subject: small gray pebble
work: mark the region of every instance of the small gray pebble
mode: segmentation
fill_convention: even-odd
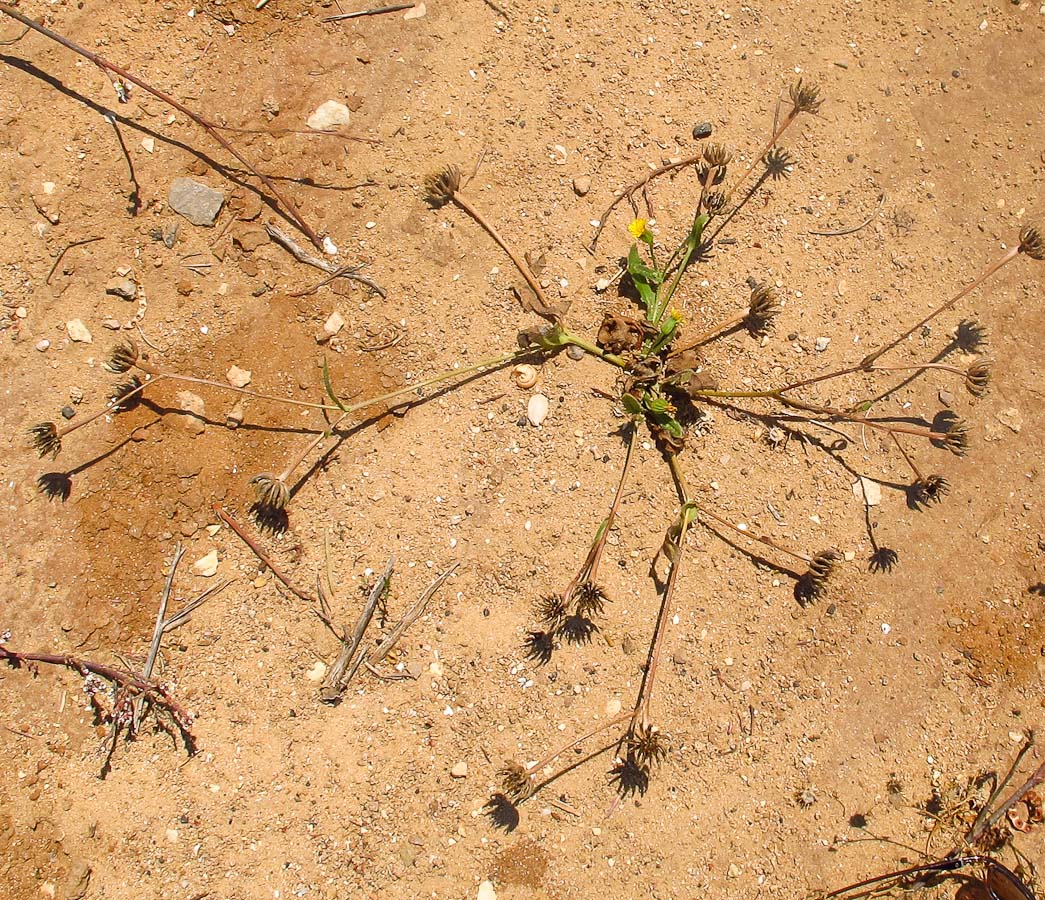
[[[703,122],[695,125],[692,131],[692,135],[695,140],[705,139],[711,136],[713,128],[711,123],[707,122]]]
[[[960,78],[961,76],[961,71],[958,69],[953,69],[951,75],[952,73],[952,77],[956,78]]]
[[[70,406],[67,405],[62,408],[61,413],[63,417],[67,420],[73,418],[75,414],[75,410]]]
[[[585,355],[585,351],[581,347],[574,345],[569,345],[566,350],[566,354],[571,360],[578,361],[582,359]]]

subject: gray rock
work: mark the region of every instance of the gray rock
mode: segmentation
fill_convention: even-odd
[[[693,138],[697,140],[705,139],[711,136],[713,129],[711,122],[703,122],[695,125],[692,131]]]
[[[130,301],[134,300],[137,294],[137,287],[133,280],[126,278],[117,278],[110,281],[106,286],[105,290],[106,294],[113,295],[125,300]]]
[[[213,226],[225,200],[221,192],[188,178],[176,178],[171,185],[168,201],[170,208],[187,219],[193,224],[201,226]]]
[[[334,100],[328,100],[322,104],[308,117],[307,124],[310,129],[319,130],[331,129],[341,125],[348,125],[350,121],[350,110],[346,105]]]

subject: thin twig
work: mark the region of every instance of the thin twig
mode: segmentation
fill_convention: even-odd
[[[150,680],[159,651],[160,645],[165,629],[165,616],[176,571],[185,551],[180,542],[176,547],[172,564],[162,592],[151,643],[145,664],[142,671],[142,675],[145,680]],[[142,696],[135,701],[132,719],[132,733],[137,733],[144,700]]]
[[[49,284],[51,278],[67,252],[73,248],[103,240],[103,237],[98,236],[71,242],[63,247],[56,258],[45,280],[45,284]]]
[[[850,227],[837,230],[809,230],[809,234],[821,236],[842,236],[854,233],[862,229],[871,223],[880,213],[884,203],[885,196],[884,192],[879,195],[877,206],[874,211],[861,223]]]
[[[293,584],[290,580],[271,560],[254,540],[250,537],[236,520],[219,505],[215,504],[212,508],[219,518],[233,530],[257,557],[288,590],[300,599],[312,604],[318,603],[316,599]]]
[[[406,3],[370,9],[327,17],[320,20],[325,23],[336,22],[362,17],[396,12],[405,10],[414,9],[415,3]]]
[[[115,64],[92,52],[60,34],[34,21],[6,3],[0,2],[0,11],[17,21],[90,61],[104,70],[114,73],[121,78],[138,86],[188,117],[207,132],[210,136],[260,180],[282,206],[290,218],[318,249],[322,247],[322,240],[303,218],[296,205],[278,189],[270,178],[261,172],[221,134],[219,126],[191,110],[179,101]]]
[[[364,608],[357,621],[351,637],[342,637],[342,643],[337,656],[320,690],[320,697],[323,702],[336,704],[361,664],[365,654],[361,654],[353,661],[362,640],[379,602],[387,590],[391,577],[395,559],[393,555],[389,560],[384,571],[375,584]]]
[[[334,277],[343,277],[360,282],[383,298],[387,296],[386,291],[375,282],[351,269],[312,255],[303,249],[288,235],[276,226],[271,224],[266,224],[265,228],[270,237],[282,246],[300,262],[307,264],[326,272]]]

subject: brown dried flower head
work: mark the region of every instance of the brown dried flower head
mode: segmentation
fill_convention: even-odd
[[[717,143],[708,143],[703,149],[703,159],[709,168],[725,168],[732,159],[732,153],[728,148],[721,144]]]
[[[516,761],[509,761],[498,773],[501,783],[502,792],[505,797],[514,804],[518,804],[532,796],[536,788],[535,782],[525,767]]]
[[[61,440],[55,424],[51,422],[45,422],[34,425],[28,430],[30,446],[37,451],[40,458],[49,454],[55,459],[61,450]]]
[[[113,412],[123,412],[131,410],[141,402],[141,389],[144,383],[136,376],[132,376],[126,380],[115,384],[109,391],[108,398]]]
[[[968,423],[962,419],[955,419],[950,425],[942,440],[947,449],[959,456],[965,455],[969,448],[969,439],[970,431]]]
[[[449,203],[460,188],[461,177],[459,168],[455,166],[449,166],[438,172],[428,175],[424,180],[425,196],[426,200],[433,206],[437,208]]]
[[[1045,260],[1045,236],[1037,225],[1027,225],[1020,229],[1019,237],[1020,241],[1019,251],[1036,260]]]
[[[605,604],[608,598],[601,587],[591,582],[585,582],[580,588],[576,597],[576,614],[582,617],[590,619],[603,614]]]
[[[253,477],[249,483],[254,487],[257,501],[260,506],[275,510],[284,510],[288,503],[290,498],[290,490],[286,483],[281,479],[274,475],[266,473],[262,473]]]
[[[705,210],[709,216],[713,216],[720,215],[725,210],[729,203],[729,194],[721,190],[715,190],[707,193],[704,198],[703,204]]]
[[[642,769],[646,770],[659,763],[666,756],[668,748],[664,735],[656,725],[638,725],[628,737],[628,748],[629,754]]]
[[[134,341],[129,338],[124,338],[114,346],[103,364],[104,369],[116,374],[122,374],[128,371],[136,364],[139,358],[139,351]]]
[[[941,502],[944,496],[948,495],[950,488],[949,482],[940,474],[931,474],[915,482],[913,486],[914,496],[916,501],[924,504]]]
[[[992,361],[982,358],[974,361],[967,369],[965,379],[965,385],[970,394],[978,398],[984,396],[988,389],[992,370]]]
[[[550,594],[539,597],[534,604],[534,613],[546,630],[550,632],[555,632],[564,624],[568,614],[568,610],[564,598],[558,594]]]
[[[747,317],[747,323],[750,330],[755,333],[762,333],[770,326],[781,309],[775,288],[764,282],[756,282],[752,286]]]
[[[825,590],[826,583],[837,567],[841,559],[841,555],[833,548],[816,553],[809,563],[808,569],[804,577],[809,597],[813,599],[819,598]]]
[[[806,113],[815,114],[819,109],[823,101],[819,96],[819,87],[814,84],[803,83],[801,78],[789,88],[789,92],[793,105],[793,114]]]
[[[596,338],[598,346],[612,353],[619,354],[635,351],[641,347],[644,336],[642,325],[636,320],[616,314],[606,313]]]

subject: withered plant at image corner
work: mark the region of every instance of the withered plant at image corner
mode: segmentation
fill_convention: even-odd
[[[225,383],[163,369],[142,358],[134,344],[125,340],[110,353],[106,367],[126,378],[111,391],[108,406],[62,429],[50,421],[29,428],[30,443],[42,455],[57,456],[70,434],[104,414],[128,409],[146,391],[165,381],[185,381],[270,402],[315,408],[327,418],[314,436],[293,453],[281,473],[256,473],[251,480],[259,522],[280,521],[307,476],[292,480],[308,456],[345,438],[357,412],[382,402],[417,403],[431,385],[463,382],[527,357],[537,362],[565,350],[602,359],[614,376],[607,412],[623,421],[624,458],[615,496],[608,513],[596,523],[590,550],[564,589],[539,592],[524,650],[531,659],[546,663],[563,643],[581,645],[593,639],[610,601],[598,575],[626,486],[634,477],[636,440],[648,431],[679,497],[657,557],[666,563],[658,613],[650,628],[647,661],[634,705],[530,764],[508,761],[501,772],[501,790],[490,800],[494,810],[522,802],[577,763],[559,764],[566,752],[600,735],[615,734],[602,750],[616,749],[611,775],[621,794],[642,793],[670,747],[652,706],[657,674],[685,563],[688,531],[698,526],[780,561],[774,565],[794,579],[796,598],[804,605],[820,598],[844,557],[833,547],[799,548],[741,526],[720,515],[690,489],[686,451],[699,437],[713,408],[764,426],[763,450],[770,455],[793,436],[826,449],[823,433],[852,440],[847,428],[879,431],[911,470],[906,499],[913,510],[943,501],[950,487],[947,478],[928,467],[922,457],[944,450],[961,456],[971,448],[968,423],[946,409],[932,416],[896,416],[877,411],[884,400],[916,379],[933,374],[960,379],[973,400],[987,392],[991,375],[991,362],[982,356],[986,330],[974,319],[963,319],[951,341],[926,360],[909,358],[918,345],[906,340],[952,308],[997,271],[1020,256],[1045,259],[1042,232],[1030,225],[1019,231],[1018,242],[948,300],[871,352],[841,369],[757,387],[719,384],[713,376],[715,342],[744,329],[755,339],[746,346],[752,356],[764,345],[782,308],[780,287],[756,272],[742,272],[749,286],[734,315],[688,330],[679,311],[679,291],[686,278],[716,251],[729,247],[720,237],[764,182],[789,176],[797,162],[779,142],[799,116],[816,114],[822,102],[816,87],[800,80],[790,88],[790,105],[768,140],[738,176],[731,178],[732,151],[720,144],[706,144],[698,154],[655,170],[619,192],[599,221],[595,242],[618,204],[627,199],[636,215],[627,227],[633,239],[624,269],[638,307],[607,313],[589,338],[566,325],[567,308],[549,300],[530,264],[509,245],[465,191],[460,170],[451,166],[425,179],[426,200],[434,208],[452,207],[474,219],[509,256],[530,289],[519,294],[525,309],[543,318],[546,324],[520,332],[518,347],[350,405],[340,399],[325,368],[326,400],[310,403],[234,388]],[[635,201],[657,176],[687,170],[695,172],[693,219],[678,243],[664,243],[639,214]],[[839,407],[819,399],[818,385],[841,381],[858,402]],[[41,489],[54,496],[68,496],[67,473],[49,473],[40,479]],[[870,569],[886,572],[899,562],[897,552],[875,544]],[[854,471],[832,447],[829,456]]]

